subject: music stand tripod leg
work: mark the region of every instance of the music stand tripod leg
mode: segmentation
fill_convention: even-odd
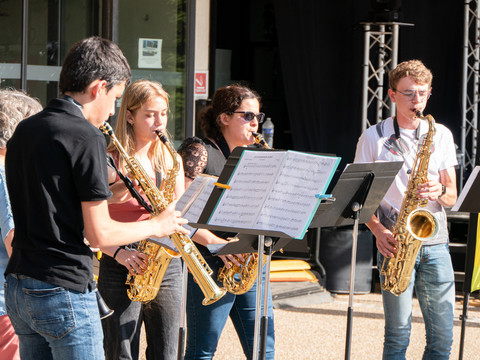
[[[182,273],[183,277],[182,286],[181,311],[181,316],[180,323],[178,344],[177,359],[179,360],[183,360],[185,353],[186,331],[186,303],[187,299],[188,279],[188,269],[186,263],[182,261],[183,265],[183,269]]]
[[[266,353],[266,345],[268,333],[268,303],[269,293],[270,271],[270,267],[273,241],[271,237],[266,237],[264,242],[265,246],[266,257],[265,272],[265,286],[263,300],[263,315],[261,321],[260,346],[260,359],[265,359]],[[257,281],[264,282],[262,281],[263,275],[262,278],[258,278]],[[259,264],[264,262],[259,260]]]
[[[252,360],[259,360],[259,334],[261,317],[260,315],[262,295],[262,288],[263,284],[261,280],[262,280],[263,268],[263,252],[264,247],[265,239],[264,235],[258,235],[258,258],[257,277],[256,300],[255,325],[254,330],[254,338],[253,353]]]
[[[353,297],[355,281],[355,274],[357,251],[358,234],[359,216],[359,212],[361,208],[360,204],[355,201],[352,205],[354,223],[352,235],[352,245],[351,268],[350,278],[349,293],[349,303],[347,317],[346,343],[345,350],[345,359],[348,360],[350,359],[351,347],[351,335],[352,331],[353,311]]]

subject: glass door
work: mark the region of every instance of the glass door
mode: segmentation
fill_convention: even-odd
[[[132,81],[140,79],[148,79],[157,81],[161,83],[170,96],[169,104],[170,110],[168,125],[168,130],[173,137],[177,146],[184,138],[185,131],[184,114],[185,108],[184,104],[185,100],[185,64],[186,0],[173,0],[163,1],[157,0],[129,1],[119,1],[118,22],[118,43],[127,58],[132,70]]]
[[[2,36],[0,40],[0,88],[7,87],[21,89],[22,44],[22,35],[24,30],[26,34],[26,91],[31,95],[38,98],[44,106],[51,99],[58,95],[58,81],[62,60],[67,50],[78,40],[99,33],[100,13],[99,0],[78,0],[74,1],[58,0],[34,0],[26,1],[28,12],[27,22],[24,29],[22,24],[23,4],[20,0],[5,0],[0,2],[0,32]]]

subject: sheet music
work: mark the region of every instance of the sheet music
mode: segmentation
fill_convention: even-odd
[[[176,210],[181,211],[183,217],[192,223],[196,223],[214,187],[214,183],[217,179],[217,177],[203,174],[199,174],[182,195],[176,205]],[[154,237],[150,237],[149,240],[178,252],[178,251],[173,242],[169,237],[158,238]],[[191,231],[190,236],[191,238],[198,228],[193,228],[187,224],[182,226]]]
[[[228,183],[231,189],[224,191],[208,224],[217,225],[229,224],[232,227],[248,228],[252,226],[257,218],[267,195],[270,190],[282,163],[285,152],[273,152],[266,151],[262,152],[244,151],[242,157],[237,166]]]
[[[182,212],[182,217],[186,218],[189,222],[194,223],[198,222],[198,220],[212,191],[214,187],[214,183],[217,181],[218,177],[203,174],[199,174],[182,195],[176,205],[176,209]]]
[[[147,239],[157,244],[168,248],[176,252],[178,252],[178,250],[172,240],[168,237],[159,238],[155,237],[151,237]]]
[[[315,195],[324,193],[341,158],[290,151],[282,152],[267,152],[244,151],[241,158],[228,183],[231,189],[224,191],[207,224],[214,225],[227,225],[234,228],[244,228],[264,230],[281,231],[294,238],[302,238],[319,203]]]
[[[274,225],[276,230],[281,231],[287,234],[295,234],[294,238],[303,238],[310,222],[319,204],[319,199],[314,196],[318,194],[324,194],[330,181],[337,164],[338,158],[301,153],[293,151],[287,153],[284,165],[280,171],[277,179],[267,197],[266,202],[254,226],[256,228],[267,228],[271,225]]]

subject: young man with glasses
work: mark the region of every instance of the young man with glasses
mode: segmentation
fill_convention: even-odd
[[[426,329],[426,344],[423,359],[449,359],[453,337],[453,321],[455,294],[454,275],[448,245],[448,237],[447,220],[444,208],[453,206],[457,198],[455,167],[457,163],[455,148],[452,134],[445,126],[436,123],[428,169],[428,180],[417,188],[418,198],[429,200],[426,208],[433,213],[438,222],[438,233],[435,237],[424,242],[417,256],[409,285],[406,291],[397,296],[382,289],[385,318],[385,337],[383,353],[383,359],[404,359],[409,342],[412,312],[412,301],[414,289],[420,305]],[[416,116],[419,110],[422,114],[431,94],[432,73],[420,60],[409,60],[401,63],[389,73],[389,95],[392,102],[396,104],[396,116],[388,118],[366,130],[358,141],[355,158],[355,163],[362,163],[386,161],[405,161],[372,219],[366,224],[375,236],[378,251],[377,266],[381,268],[385,257],[394,257],[397,250],[397,240],[392,231],[397,220],[417,151],[429,129],[428,123]],[[381,274],[380,279],[382,284],[385,277]]]

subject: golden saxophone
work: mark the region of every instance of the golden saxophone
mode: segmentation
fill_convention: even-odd
[[[394,227],[393,232],[397,240],[397,251],[394,258],[385,258],[383,262],[380,274],[386,276],[382,284],[383,289],[397,295],[403,293],[408,287],[417,255],[424,241],[435,237],[438,231],[438,223],[435,217],[429,210],[420,208],[427,206],[428,199],[419,199],[416,193],[418,186],[426,182],[428,174],[428,167],[435,130],[435,119],[430,115],[424,117],[420,111],[415,114],[419,119],[428,121],[429,127],[428,132],[421,145],[419,146],[409,178],[406,190],[397,221]]]
[[[244,294],[250,290],[255,283],[257,274],[256,272],[258,265],[258,253],[253,253],[249,254],[242,254],[245,260],[244,262],[238,262],[242,265],[238,266],[230,262],[231,267],[223,266],[219,271],[217,279],[222,282],[225,289],[229,292],[238,295]],[[259,133],[253,132],[254,142],[263,146],[268,149],[272,149],[271,148]],[[266,259],[265,255],[263,257],[263,263]]]
[[[116,137],[110,125],[106,122],[99,128],[102,132],[109,136],[119,153],[125,161],[125,167],[139,183],[142,189],[152,206],[154,215],[160,214],[174,198],[174,192],[176,177],[180,167],[175,151],[164,134],[156,132],[160,139],[166,146],[172,157],[174,164],[173,168],[162,182],[160,189],[157,188],[138,161],[133,157],[129,156]],[[179,255],[174,251],[170,250],[144,238],[139,244],[137,251],[145,253],[148,258],[147,268],[142,275],[128,275],[126,284],[131,286],[127,291],[129,298],[133,301],[147,302],[153,300],[158,292],[166,270],[172,258]],[[169,236],[180,253],[205,296],[202,304],[207,305],[218,300],[225,294],[225,290],[219,288],[211,276],[212,271],[190,238],[180,233],[176,233]]]

